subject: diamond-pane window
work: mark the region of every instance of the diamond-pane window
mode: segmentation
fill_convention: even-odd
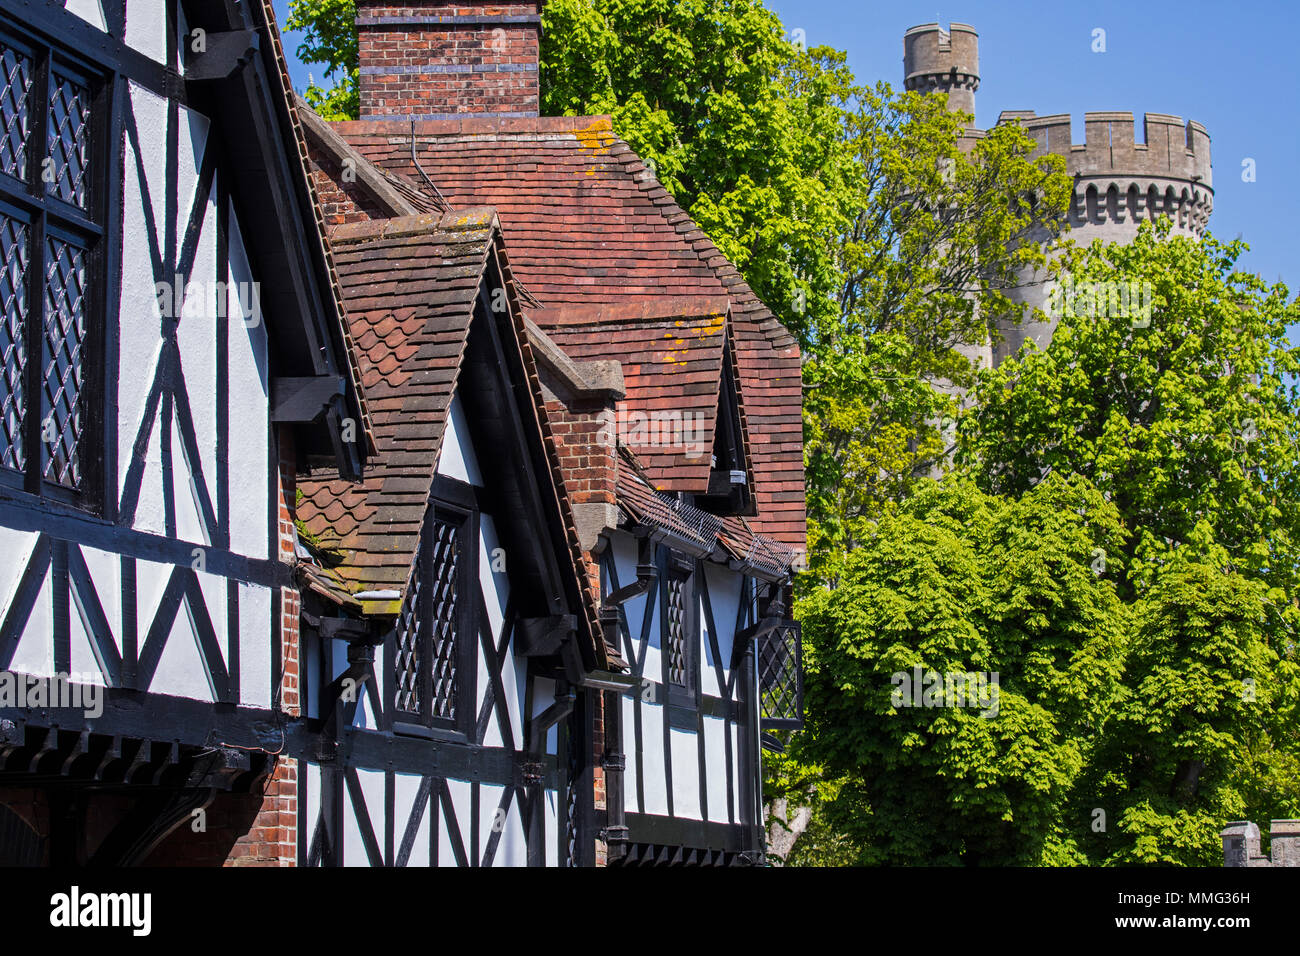
[[[30,126],[28,101],[32,80],[33,66],[31,58],[0,40],[0,81],[3,85],[0,96],[0,170],[9,175],[21,178],[25,177],[27,158],[26,148]]]
[[[0,32],[0,311],[0,486],[96,512],[104,508],[103,424],[111,406],[102,393],[106,382],[104,305],[116,299],[103,284],[111,245],[119,239],[104,231],[104,185],[100,157],[115,155],[93,139],[107,130],[95,113],[105,101],[107,76],[77,54],[17,29]]]
[[[55,73],[51,75],[49,112],[47,118],[47,161],[49,168],[43,176],[51,193],[61,199],[84,208],[87,201],[87,179],[90,133],[90,93],[85,87],[62,75]]]
[[[84,420],[82,405],[83,366],[82,357],[86,331],[85,314],[85,251],[71,244],[51,237],[48,244],[45,289],[45,321],[42,352],[43,380],[42,411],[43,477],[73,490],[80,486],[82,469],[81,448]]]
[[[757,649],[760,692],[760,721],[762,729],[786,729],[802,727],[802,710],[801,630],[798,622],[786,621],[759,637]]]
[[[458,629],[457,610],[458,527],[449,523],[436,520],[432,522],[432,535],[429,543],[432,550],[432,572],[429,591],[432,651],[431,655],[432,703],[433,716],[450,719],[456,718]]]
[[[26,407],[25,373],[27,362],[27,300],[26,287],[28,260],[28,229],[26,224],[11,217],[0,214],[0,255],[3,259],[3,270],[0,274],[0,307],[4,308],[0,320],[0,395],[0,468],[22,472],[26,463],[23,430]]]
[[[398,710],[413,714],[421,714],[422,694],[421,667],[424,624],[421,601],[423,590],[423,561],[417,561],[416,565],[397,624],[397,634],[395,668],[396,705]]]
[[[415,570],[397,622],[394,647],[394,680],[396,708],[410,719],[424,725],[453,722],[460,716],[458,697],[460,690],[458,669],[460,648],[460,578],[465,572],[460,545],[461,524],[428,516]]]
[[[685,577],[677,574],[669,574],[667,582],[666,604],[667,608],[666,633],[664,652],[667,656],[668,678],[670,683],[683,687],[687,687],[687,647],[685,613],[685,601],[686,581]]]

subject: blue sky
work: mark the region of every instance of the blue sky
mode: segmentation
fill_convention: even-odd
[[[993,124],[1003,109],[1031,109],[1040,114],[1071,113],[1075,143],[1083,143],[1083,113],[1094,110],[1130,110],[1139,121],[1143,112],[1169,113],[1204,123],[1210,135],[1215,201],[1209,231],[1225,240],[1241,235],[1252,247],[1239,263],[1272,283],[1282,276],[1293,298],[1300,289],[1300,245],[1293,238],[1300,216],[1300,81],[1297,77],[1300,3],[1148,0],[1061,3],[1056,0],[964,0],[958,4],[930,0],[768,0],[789,30],[803,29],[809,46],[824,44],[845,50],[859,82],[885,80],[898,89],[902,83],[902,36],[910,26],[939,21],[969,23],[979,33],[981,85],[976,96],[976,122],[981,129]],[[1105,29],[1106,53],[1092,53],[1093,30]],[[1255,159],[1256,182],[1242,182],[1242,160]]]
[[[1300,82],[1297,78],[1300,4],[1292,1],[1237,3],[1158,0],[1094,1],[1084,4],[1026,0],[967,0],[949,5],[935,0],[767,0],[789,30],[802,29],[809,45],[830,45],[845,50],[856,76],[864,84],[884,79],[897,88],[902,83],[902,35],[909,26],[936,21],[969,23],[980,35],[981,86],[977,95],[977,125],[987,128],[1003,109],[1032,109],[1041,115],[1070,112],[1074,121],[1074,142],[1083,143],[1083,112],[1091,110],[1126,110],[1140,117],[1143,112],[1169,113],[1204,123],[1211,137],[1215,198],[1210,230],[1226,240],[1241,235],[1252,247],[1240,263],[1271,282],[1283,278],[1294,297],[1300,290],[1300,254],[1292,234],[1300,220]],[[284,34],[295,85],[304,87],[310,67],[296,62],[297,34]],[[1093,30],[1105,30],[1106,52],[1093,53]],[[1256,181],[1242,181],[1242,161],[1255,160]],[[280,23],[285,21],[288,0],[274,0]]]

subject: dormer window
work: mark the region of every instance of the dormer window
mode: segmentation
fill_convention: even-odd
[[[730,340],[724,344],[722,370],[714,442],[707,493],[696,497],[696,505],[702,509],[718,515],[753,514],[753,496],[748,484],[748,461],[745,453],[743,431],[739,413],[739,400]]]

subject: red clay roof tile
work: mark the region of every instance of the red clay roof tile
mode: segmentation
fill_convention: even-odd
[[[488,203],[497,208],[517,284],[545,309],[528,313],[549,335],[557,328],[535,318],[542,311],[620,306],[661,311],[667,301],[679,313],[709,314],[690,302],[729,300],[742,404],[749,434],[758,512],[752,527],[795,547],[804,547],[800,354],[794,339],[746,285],[736,270],[673,200],[626,144],[615,136],[608,117],[497,118],[415,122],[414,130],[421,166],[450,203]],[[393,175],[414,180],[410,124],[384,120],[337,123],[334,127],[361,155]],[[661,376],[680,385],[677,367],[665,362]],[[672,467],[668,461],[650,457],[647,468]],[[653,376],[642,366],[634,374]]]

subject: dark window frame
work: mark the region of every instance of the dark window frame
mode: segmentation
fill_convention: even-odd
[[[701,649],[698,578],[700,570],[695,559],[662,545],[659,550],[659,625],[662,685],[665,689],[666,705],[681,718],[683,726],[695,727],[695,715],[700,708],[701,697],[699,660]],[[682,609],[681,622],[685,677],[685,684],[674,683],[670,678],[669,655],[670,631],[669,608],[669,581],[675,578],[681,581]]]
[[[419,711],[404,710],[399,706],[398,657],[399,628],[403,626],[401,616],[386,645],[385,665],[391,682],[389,691],[394,733],[419,736],[440,736],[468,740],[473,737],[476,719],[478,629],[480,625],[479,544],[480,509],[473,486],[438,475],[424,518],[415,572],[423,582],[418,599],[421,623],[417,634],[419,666]],[[432,586],[437,570],[431,544],[437,524],[450,525],[456,537],[455,599],[455,646],[452,650],[455,668],[454,713],[451,717],[435,714],[433,687],[433,625]]]
[[[105,415],[113,403],[107,400],[105,358],[108,351],[109,317],[113,290],[109,288],[110,243],[119,241],[106,227],[110,217],[111,121],[113,74],[56,44],[38,39],[0,19],[0,43],[29,62],[30,80],[23,96],[27,126],[22,167],[9,172],[0,163],[0,216],[24,225],[27,263],[22,293],[25,300],[22,437],[23,468],[0,467],[0,486],[21,496],[61,503],[102,517],[112,513],[105,464],[108,451]],[[77,351],[80,376],[74,413],[79,424],[75,446],[79,480],[72,486],[45,476],[51,456],[42,435],[43,422],[49,417],[46,392],[47,269],[60,257],[51,250],[54,243],[81,251],[82,299],[79,320],[84,332]],[[84,90],[86,153],[83,178],[84,206],[56,194],[63,177],[50,184],[42,176],[50,149],[51,88],[55,77]],[[0,80],[8,104],[8,74]]]

